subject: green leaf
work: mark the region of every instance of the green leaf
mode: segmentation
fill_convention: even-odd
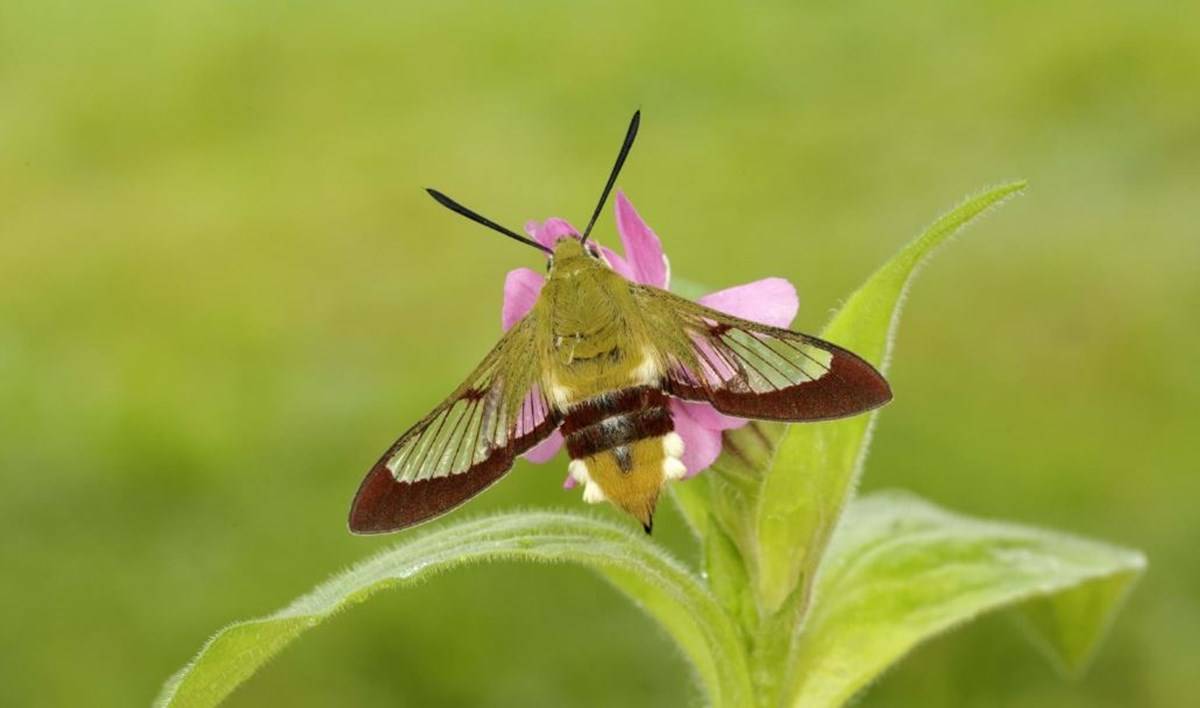
[[[724,431],[722,435],[722,454],[700,477],[705,478],[709,487],[710,507],[714,519],[734,543],[745,560],[749,572],[754,572],[757,566],[758,547],[754,524],[754,513],[759,503],[759,495],[775,455],[778,443],[787,426],[782,424],[762,421],[751,421],[740,428]],[[683,483],[690,484],[692,479]]]
[[[741,627],[749,632],[755,629],[758,621],[757,610],[746,572],[745,562],[735,545],[716,521],[710,521],[702,543],[704,578],[715,596],[730,616],[738,620]]]
[[[711,494],[706,476],[702,475],[688,479],[685,483],[678,483],[669,485],[668,489],[672,499],[698,541],[703,541],[707,534],[710,521],[709,510],[711,506]]]
[[[293,639],[338,611],[363,601],[378,590],[414,584],[436,573],[468,563],[501,560],[575,562],[592,568],[633,600],[664,627],[692,663],[712,706],[738,707],[751,703],[747,663],[736,627],[697,576],[638,532],[577,513],[519,512],[445,525],[394,547],[338,575],[273,615],[229,625],[206,643],[194,660],[167,682],[157,700],[156,706],[215,706]]]
[[[1115,618],[1112,608],[1119,607],[1130,587],[1130,579],[1127,575],[1119,574],[1106,578],[1098,579],[1077,588],[1026,603],[1019,608],[1019,613],[1035,644],[1042,648],[1056,666],[1065,674],[1076,675],[1081,674],[1097,648],[1107,626],[1103,620]]]
[[[778,449],[773,472],[764,479],[755,520],[759,547],[757,590],[764,611],[777,612],[789,597],[798,599],[802,613],[826,543],[854,489],[876,413],[838,421],[790,426]],[[845,347],[886,371],[904,295],[920,265],[942,244],[979,215],[1025,187],[1023,180],[975,194],[936,221],[874,274],[848,300],[823,331],[822,337]]]
[[[1141,553],[1067,535],[1011,524],[977,520],[953,514],[911,495],[892,492],[869,495],[852,503],[830,546],[806,624],[787,673],[790,692],[784,705],[806,708],[841,705],[920,642],[991,610],[1018,605],[1062,664],[1076,668],[1091,654],[1133,583],[1146,568]]]
[[[757,549],[753,529],[753,515],[763,477],[770,468],[778,442],[786,428],[783,424],[753,420],[739,428],[723,431],[722,453],[714,463],[702,474],[670,486],[672,497],[700,543],[705,560],[702,565],[709,569],[713,584],[712,564],[706,559],[710,550],[717,549],[728,557],[722,563],[735,559],[743,566],[735,571],[742,578],[755,569]],[[721,543],[714,545],[711,535],[721,535]],[[752,590],[752,584],[747,580],[748,590]]]

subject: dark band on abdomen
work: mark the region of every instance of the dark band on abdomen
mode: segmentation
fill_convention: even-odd
[[[640,386],[601,396],[581,402],[567,412],[562,427],[567,449],[572,459],[580,459],[641,440],[665,435],[675,430],[667,402],[667,396],[659,389],[647,386]]]

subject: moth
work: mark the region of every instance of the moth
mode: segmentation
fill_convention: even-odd
[[[827,420],[859,414],[889,402],[891,390],[879,372],[860,357],[836,345],[808,335],[727,315],[657,288],[631,282],[614,272],[589,236],[635,140],[641,113],[635,113],[595,210],[583,233],[563,236],[552,249],[501,226],[432,189],[427,191],[444,207],[549,255],[547,280],[533,309],[507,332],[460,387],[396,441],[367,474],[352,503],[348,526],[356,534],[393,532],[433,518],[461,504],[493,484],[512,467],[516,458],[560,428],[570,457],[569,474],[584,487],[585,502],[608,501],[633,516],[650,532],[657,500],[668,481],[683,477],[683,439],[676,433],[668,402],[671,397],[710,404],[719,412],[734,417],[794,422]]]

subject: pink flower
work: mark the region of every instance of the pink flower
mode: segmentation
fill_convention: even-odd
[[[632,281],[665,289],[669,286],[670,268],[658,237],[644,222],[624,194],[618,190],[615,199],[616,225],[624,250],[624,257],[604,246],[600,249],[615,272]],[[798,311],[798,299],[793,285],[781,278],[768,278],[712,293],[699,299],[701,304],[735,316],[778,327],[788,327]],[[682,460],[689,477],[710,466],[721,453],[721,431],[743,426],[748,421],[723,415],[707,404],[672,399],[670,403],[676,431],[684,441],[685,448]],[[505,278],[502,323],[506,331],[532,309],[544,283],[544,277],[533,269],[519,268],[509,272]],[[550,248],[563,236],[579,233],[563,219],[551,218],[541,223],[529,221],[524,228],[533,239]],[[534,462],[546,462],[555,455],[564,442],[561,434],[556,432],[524,456]],[[569,475],[563,487],[575,486]]]

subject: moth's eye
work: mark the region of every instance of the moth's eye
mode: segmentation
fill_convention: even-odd
[[[553,258],[551,257],[547,259],[546,264],[546,271],[548,272],[552,269],[553,265]]]

